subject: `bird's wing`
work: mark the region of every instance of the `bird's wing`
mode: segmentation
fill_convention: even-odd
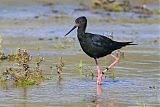
[[[108,48],[112,45],[113,41],[112,39],[111,41],[111,39],[101,35],[93,34],[92,34],[90,38],[93,38],[91,39],[93,44],[94,45],[95,45],[99,47],[103,47]]]

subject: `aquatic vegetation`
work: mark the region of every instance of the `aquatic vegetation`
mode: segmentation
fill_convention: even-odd
[[[154,14],[160,14],[160,9],[153,9],[152,12]]]
[[[116,51],[116,56],[120,58],[120,59],[124,59],[125,57],[125,56],[124,52],[123,52],[119,50]]]
[[[60,43],[57,44],[52,47],[55,49],[65,49],[66,48],[64,44]]]
[[[91,66],[86,65],[86,69],[84,70],[86,70],[84,74],[83,70],[84,66],[82,65],[84,65],[82,60],[80,60],[78,67],[78,69],[77,69],[79,72],[81,76],[90,77],[93,79],[95,75],[94,76],[94,72],[91,67]]]
[[[52,79],[53,75],[53,68],[54,67],[50,66],[50,77],[47,79]]]
[[[13,81],[14,84],[18,86],[24,86],[33,85],[38,83],[42,81],[43,81],[44,77],[42,73],[43,71],[40,67],[40,63],[44,61],[44,58],[40,58],[38,61],[37,63],[36,61],[36,66],[34,67],[30,67],[29,62],[31,61],[29,53],[28,54],[27,50],[18,49],[18,52],[16,54],[12,54],[9,56],[9,60],[18,63],[18,66],[12,66],[7,68],[3,71],[1,76],[0,77],[0,81],[3,82]]]
[[[108,11],[113,11],[117,12],[124,11],[128,11],[131,7],[130,2],[127,0],[125,0],[122,2],[115,3],[117,2],[113,0],[112,2],[108,0],[94,0],[92,6],[94,8],[102,8]]]
[[[83,67],[83,63],[81,59],[79,65],[78,69],[80,73],[80,75],[83,75],[82,71]]]
[[[153,107],[149,105],[144,103],[137,103],[137,106],[140,107]]]
[[[60,58],[56,65],[58,78],[60,81],[62,78],[62,72],[64,64],[63,61],[62,57],[60,57]]]
[[[31,59],[31,57],[28,53],[26,49],[22,50],[23,49],[18,48],[18,51],[14,54],[12,54],[8,55],[8,57],[9,61],[13,61],[18,63],[19,65],[28,64],[28,63]]]
[[[57,75],[57,76],[60,81],[62,78],[62,73],[64,65],[63,59],[64,58],[60,57],[56,65]],[[52,79],[53,77],[53,73],[54,71],[53,66],[50,66],[50,77],[46,79]]]
[[[15,72],[15,71],[11,74],[9,75],[12,75],[14,81],[16,85],[21,86],[25,86],[37,84],[41,81],[43,80],[43,78],[42,71],[40,71],[36,69],[34,70],[29,70],[26,72],[18,71],[20,72]],[[9,74],[11,72],[10,70]]]
[[[81,76],[85,76],[86,78],[91,77],[92,80],[95,76],[95,74],[93,73],[95,73],[91,66],[87,65],[84,66],[84,64],[82,60],[81,59],[76,70],[78,70]],[[107,75],[110,75],[113,80],[116,78],[116,71],[113,67],[111,70],[107,71],[106,69],[103,71],[102,72],[103,76],[104,74],[106,78]]]
[[[94,77],[94,73],[90,66],[88,66],[88,67],[90,71],[90,75],[93,80]]]
[[[147,8],[146,5],[146,1],[139,1],[137,2],[142,2],[142,5],[138,6],[140,5],[134,5],[137,3],[131,3],[134,1],[128,0],[124,0],[117,2],[119,1],[114,1],[114,0],[111,2],[108,1],[110,0],[94,0],[92,4],[92,7],[95,8],[102,8],[106,10],[107,11],[122,12],[130,11],[135,13],[150,14],[159,14],[160,12],[160,10],[158,9],[154,9],[152,10]]]
[[[107,75],[110,74],[113,81],[116,77],[116,70],[113,68],[109,70],[109,71],[105,69],[105,70],[102,71],[102,74],[105,75],[106,75],[105,78],[106,78]]]
[[[4,60],[8,58],[4,53],[0,52],[0,60]]]
[[[116,78],[116,74],[115,71],[116,73],[115,69],[111,69],[110,72],[111,72],[111,76],[113,80]]]
[[[41,81],[43,81],[44,77],[43,78],[42,70],[37,67],[38,68],[29,68],[29,66],[27,66],[27,70],[25,66],[19,68],[9,67],[11,68],[6,68],[6,69],[3,73],[1,77],[1,81],[6,81],[4,82],[11,81],[13,80],[14,84],[15,84],[19,86],[24,86],[33,85],[40,82]]]
[[[18,47],[29,50],[34,55],[28,64],[30,68],[34,72],[40,57],[36,55],[43,55],[45,58],[45,62],[42,61],[39,66],[42,70],[43,76],[47,77],[51,77],[51,79],[42,80],[42,84],[35,86],[41,81],[34,79],[22,79],[18,82],[18,86],[16,89],[14,85],[10,85],[11,80],[15,84],[13,76],[7,75],[0,75],[0,81],[4,82],[7,86],[0,83],[1,102],[0,106],[33,107],[55,106],[86,107],[98,106],[105,107],[111,107],[115,106],[119,107],[148,106],[150,105],[154,107],[159,105],[160,101],[157,97],[159,90],[159,81],[157,81],[159,77],[159,50],[158,46],[160,42],[156,37],[153,41],[152,37],[159,36],[156,29],[160,23],[159,19],[157,15],[150,16],[152,15],[135,14],[130,12],[126,13],[122,12],[118,13],[105,11],[101,9],[93,10],[81,11],[76,12],[72,9],[77,8],[82,9],[78,1],[70,0],[56,0],[54,5],[51,7],[47,7],[43,8],[42,2],[51,2],[51,0],[30,0],[26,1],[16,0],[2,0],[0,5],[2,5],[1,10],[1,16],[0,20],[1,26],[1,33],[6,39],[2,41],[2,48],[6,54],[11,50],[14,52],[9,55],[17,54],[13,51]],[[134,47],[124,48],[126,61],[123,61],[116,66],[114,71],[119,77],[112,81],[111,73],[107,72],[107,80],[104,80],[101,87],[102,91],[101,95],[97,95],[95,81],[97,76],[96,67],[93,61],[77,49],[81,50],[77,41],[73,42],[77,42],[76,46],[70,45],[69,42],[55,41],[54,36],[61,37],[71,24],[72,19],[83,13],[91,19],[88,21],[96,20],[96,27],[92,26],[94,23],[91,24],[90,30],[94,32],[98,32],[103,34],[107,30],[113,31],[118,35],[113,38],[125,41],[126,37],[127,35],[130,41],[131,37],[141,45]],[[8,58],[0,64],[1,68],[1,74],[7,66],[7,69],[12,68],[22,69],[24,72],[22,65],[17,65],[18,61],[12,61],[8,62]],[[62,56],[65,65],[62,72],[62,80],[60,84],[57,75],[56,63],[58,62],[60,56]],[[110,57],[106,56],[105,58],[100,59],[102,70],[110,64],[112,60]],[[65,11],[66,15],[65,19],[60,19],[52,18],[55,16],[59,16],[61,11]],[[78,69],[79,67],[80,60],[82,60],[82,70],[83,78]],[[90,1],[86,0],[81,0],[86,5],[90,4]],[[57,46],[65,43],[65,48]],[[21,14],[16,18],[15,17],[17,12]],[[39,37],[44,37],[44,40],[38,40]],[[94,80],[91,80],[92,73],[94,76]],[[75,33],[72,33],[73,36],[77,39]],[[98,12],[103,14],[96,14],[92,12]],[[3,1],[10,5],[4,5]],[[61,1],[66,3],[55,3]],[[58,14],[57,12],[52,10],[59,10]],[[87,78],[83,75],[87,73]],[[140,102],[138,96],[142,98]],[[51,36],[52,41],[48,40]],[[131,0],[134,2],[140,0]],[[48,19],[48,16],[54,16]],[[149,1],[153,2],[156,0],[151,0]],[[64,41],[68,41],[67,37]],[[28,86],[31,88],[24,88]],[[38,1],[38,4],[34,3]],[[14,35],[14,38],[10,37]],[[116,55],[120,57],[120,54]],[[33,14],[33,16],[29,16]],[[27,65],[25,65],[27,69]]]
[[[118,5],[113,5],[111,9],[111,11],[120,12],[120,11],[124,11],[124,8],[122,6]]]

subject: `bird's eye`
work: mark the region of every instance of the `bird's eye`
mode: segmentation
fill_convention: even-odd
[[[81,21],[78,21],[78,23],[81,23]]]
[[[79,21],[78,20],[75,21],[78,25]]]

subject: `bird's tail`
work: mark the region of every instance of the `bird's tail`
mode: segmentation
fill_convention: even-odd
[[[139,45],[132,42],[119,42],[121,46],[132,45]]]
[[[115,49],[119,49],[125,46],[130,45],[139,45],[132,42],[116,42],[114,45],[116,46],[113,46],[117,48]]]

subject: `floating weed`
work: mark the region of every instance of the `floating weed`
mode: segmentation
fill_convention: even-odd
[[[60,81],[62,78],[62,72],[64,64],[63,61],[62,57],[60,57],[60,58],[56,65],[58,78]]]

